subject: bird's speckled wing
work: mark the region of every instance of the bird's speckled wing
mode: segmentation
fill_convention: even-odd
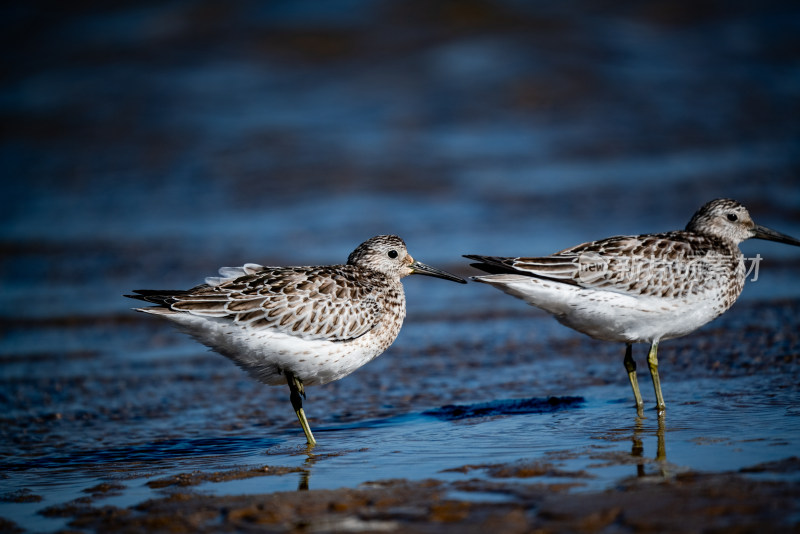
[[[481,256],[466,256],[479,262],[475,267],[494,274],[505,273],[523,274],[585,288],[601,289],[629,294],[679,297],[703,291],[706,284],[713,283],[713,272],[723,272],[727,262],[739,262],[737,255],[723,256],[712,253],[713,244],[708,238],[685,232],[660,233],[635,236],[618,236],[598,241],[584,243],[544,257],[526,257],[504,258]]]
[[[384,302],[379,298],[382,278],[362,275],[357,268],[349,265],[313,267],[263,267],[252,265],[247,266],[252,273],[236,278],[225,278],[226,273],[221,271],[224,277],[213,285],[206,284],[178,294],[171,295],[164,304],[174,311],[227,320],[255,329],[267,328],[306,339],[323,339],[333,341],[343,341],[356,338],[366,333],[378,324],[384,312]]]

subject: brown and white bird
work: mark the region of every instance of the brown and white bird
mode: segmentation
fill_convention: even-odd
[[[232,360],[256,379],[270,385],[289,383],[290,399],[310,446],[316,443],[303,410],[304,386],[327,383],[346,376],[384,352],[397,337],[406,314],[405,295],[400,279],[415,273],[465,283],[463,279],[414,260],[408,253],[403,239],[393,235],[380,235],[365,241],[352,252],[345,265],[286,267],[267,267],[256,264],[220,269],[220,277],[206,277],[206,283],[188,290],[137,290],[130,297],[157,305],[135,310],[164,317],[209,347]]]
[[[473,266],[490,274],[472,277],[477,281],[488,284],[550,313],[562,324],[597,339],[626,343],[624,363],[633,390],[638,414],[642,414],[643,404],[636,377],[636,365],[632,357],[632,343],[650,343],[648,362],[659,413],[665,410],[658,371],[657,350],[660,341],[686,335],[722,314],[734,303],[742,291],[746,275],[744,258],[738,246],[742,241],[752,238],[768,240],[799,246],[799,240],[754,223],[747,209],[741,203],[728,199],[716,199],[702,206],[693,216],[684,230],[663,233],[612,237],[584,243],[544,257],[500,257],[469,255],[464,257],[478,261]]]

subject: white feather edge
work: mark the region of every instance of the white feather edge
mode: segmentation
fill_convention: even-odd
[[[243,276],[254,274],[264,268],[262,265],[253,263],[247,263],[239,267],[223,267],[219,269],[219,277],[205,277],[205,283],[211,286],[218,286],[226,282],[234,280]]]

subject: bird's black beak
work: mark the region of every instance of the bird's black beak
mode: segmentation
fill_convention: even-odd
[[[800,246],[800,240],[794,238],[763,226],[757,225],[753,228],[754,233],[753,238],[778,242],[796,246]]]
[[[418,274],[431,276],[445,279],[464,284],[467,284],[466,280],[441,270],[432,267],[417,261],[413,261],[411,265],[412,274]]]

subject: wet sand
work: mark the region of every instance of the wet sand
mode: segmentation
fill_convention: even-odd
[[[774,301],[770,305],[741,303],[713,329],[662,345],[662,372],[669,411],[663,419],[648,410],[644,418],[635,417],[621,362],[621,348],[569,334],[544,346],[509,341],[505,349],[494,347],[491,354],[510,371],[486,392],[468,385],[468,373],[482,368],[486,352],[483,343],[452,345],[443,360],[431,355],[447,350],[434,344],[415,357],[412,341],[332,387],[310,388],[306,406],[321,445],[308,451],[283,391],[247,381],[224,358],[210,354],[208,363],[221,373],[213,383],[212,403],[225,403],[228,396],[256,395],[255,402],[228,404],[223,420],[204,415],[193,423],[181,410],[207,402],[208,391],[180,378],[180,366],[169,391],[179,392],[183,405],[159,415],[143,406],[114,414],[108,423],[98,407],[97,426],[59,414],[59,425],[84,425],[87,443],[69,447],[60,442],[52,418],[13,421],[16,436],[41,434],[47,447],[7,465],[7,476],[36,476],[3,496],[3,502],[31,505],[48,526],[69,532],[242,532],[254,529],[279,532],[483,532],[493,529],[514,532],[710,532],[792,532],[798,530],[800,462],[796,455],[797,354],[783,349],[800,345],[796,324],[800,301]],[[448,368],[429,373],[442,387],[421,392],[413,369],[423,362],[448,362]],[[452,330],[466,318],[458,315],[410,321],[409,330]],[[60,491],[60,499],[42,492],[49,477],[55,483],[80,473],[85,479],[79,492]],[[522,381],[516,378],[528,359],[544,358],[558,360],[559,366]],[[529,340],[537,340],[552,318],[522,311],[519,319],[535,326]],[[159,418],[174,428],[152,442],[137,444],[137,433],[159,428]],[[90,445],[111,426],[129,432],[104,448]],[[474,317],[489,329],[512,320],[502,313]],[[714,464],[716,454],[742,467],[727,470]],[[525,393],[545,393],[549,389],[571,395],[526,397]],[[395,380],[385,388],[373,387],[388,372]],[[6,517],[3,530],[17,532],[15,523]],[[735,329],[745,316],[750,326]],[[698,384],[711,390],[697,395]],[[755,461],[772,455],[780,460]]]
[[[271,476],[275,468],[198,475],[184,474],[159,483],[159,487],[175,487],[168,497],[150,500],[129,508],[95,505],[91,496],[42,511],[45,516],[70,518],[68,531],[119,532],[245,532],[255,530],[271,532],[523,532],[797,532],[800,507],[800,483],[755,479],[742,473],[713,473],[685,472],[672,477],[631,477],[602,492],[570,493],[570,483],[540,483],[538,476],[561,477],[557,469],[547,464],[528,465],[508,464],[483,466],[464,466],[464,470],[490,469],[493,478],[450,483],[434,480],[410,481],[401,479],[377,481],[353,488],[283,492],[236,496],[212,496],[186,491],[197,479],[220,481],[257,476]],[[781,462],[759,465],[742,471],[748,474],[785,474],[800,471],[800,459],[795,457]],[[8,520],[2,524],[4,532],[21,532]],[[94,488],[100,493],[114,491],[114,486]]]

